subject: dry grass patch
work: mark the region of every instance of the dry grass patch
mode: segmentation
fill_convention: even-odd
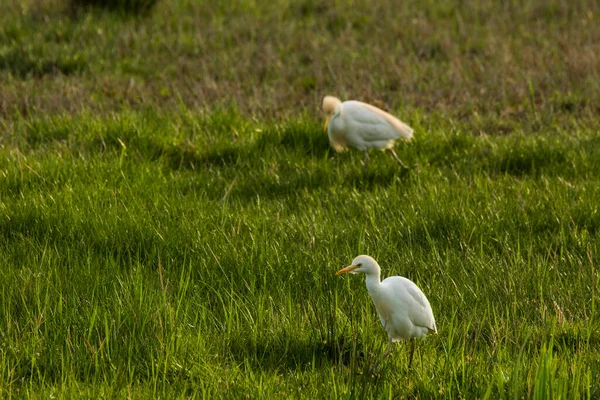
[[[316,113],[323,93],[375,102],[388,109],[403,108],[433,110],[458,118],[510,118],[522,120],[540,115],[593,118],[598,112],[600,53],[600,14],[596,2],[539,1],[516,5],[493,2],[384,2],[356,1],[352,7],[311,1],[266,3],[244,1],[236,7],[187,1],[159,3],[152,15],[137,19],[126,19],[96,10],[71,16],[59,0],[24,3],[10,0],[4,7],[0,35],[5,44],[0,50],[0,73],[3,77],[1,112],[5,116],[15,109],[50,111],[86,108],[106,110],[147,105],[171,110],[180,100],[190,107],[209,108],[224,104],[233,105],[246,114],[269,116],[288,116],[303,110]]]

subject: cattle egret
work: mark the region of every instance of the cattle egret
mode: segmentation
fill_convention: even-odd
[[[353,147],[364,152],[365,158],[363,165],[365,169],[369,161],[368,149],[373,148],[389,151],[394,159],[404,168],[408,168],[398,157],[393,149],[394,144],[397,139],[411,140],[413,136],[413,129],[390,114],[372,105],[357,101],[346,101],[342,103],[338,98],[331,96],[325,96],[323,100],[323,109],[326,115],[326,120],[324,128],[328,133],[330,144],[337,152]]]
[[[417,285],[407,278],[396,276],[389,277],[380,282],[380,268],[377,262],[371,257],[367,255],[360,255],[353,260],[351,265],[338,271],[337,276],[347,273],[364,273],[366,277],[366,284],[367,290],[372,299],[381,322],[388,335],[389,340],[387,349],[382,357],[381,361],[391,353],[393,342],[423,337],[429,333],[437,333],[436,324],[429,301]],[[411,366],[414,352],[415,342],[411,340],[411,348],[409,366]],[[372,370],[376,369],[377,363]]]

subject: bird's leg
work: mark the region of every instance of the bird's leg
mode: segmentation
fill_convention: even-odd
[[[375,375],[379,366],[383,361],[392,351],[392,344],[393,344],[391,339],[390,337],[386,351],[378,362],[374,363],[376,364],[371,368],[370,373],[373,375]]]
[[[411,338],[413,339],[410,339],[411,344],[411,348],[409,362],[408,369],[410,370],[412,364],[414,352],[415,350],[415,338]]]
[[[383,361],[392,351],[392,340],[390,339],[385,353],[383,355],[381,361]]]
[[[363,168],[365,171],[369,162],[369,158],[367,149],[365,149],[364,152],[365,157],[363,163]]]
[[[409,169],[398,157],[395,152],[392,148],[391,148],[387,150],[389,150],[393,158],[397,161],[400,166],[406,169]]]

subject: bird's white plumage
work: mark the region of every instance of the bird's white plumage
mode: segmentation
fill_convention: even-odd
[[[406,278],[396,276],[385,279],[378,285],[366,285],[373,301],[381,321],[391,341],[398,341],[410,339],[414,337],[421,337],[431,332],[438,332],[430,305],[424,294],[413,282]]]
[[[430,303],[418,286],[407,278],[397,276],[389,277],[381,282],[380,277],[380,267],[372,257],[366,255],[362,255],[355,258],[351,265],[337,272],[336,276],[345,273],[364,273],[366,277],[366,287],[378,313],[381,322],[388,335],[389,345],[384,357],[390,353],[392,342],[411,339],[424,336],[430,333],[437,333],[437,329]]]
[[[326,96],[323,101],[323,108],[328,118],[327,130],[331,146],[337,151],[342,151],[350,147],[363,151],[371,148],[386,149],[391,149],[397,139],[410,140],[413,136],[413,129],[390,114],[374,106],[358,101],[347,101],[343,102],[332,96]]]

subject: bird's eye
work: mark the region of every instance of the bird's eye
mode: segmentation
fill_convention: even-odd
[[[362,267],[362,263],[360,263],[356,265],[359,267]]]

